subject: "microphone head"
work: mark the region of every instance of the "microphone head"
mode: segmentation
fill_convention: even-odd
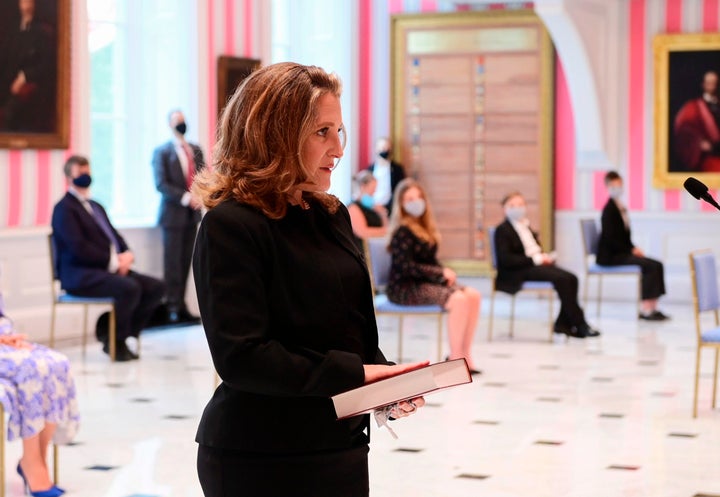
[[[694,198],[698,199],[702,199],[708,192],[708,188],[705,184],[693,177],[688,177],[684,183],[684,187]]]

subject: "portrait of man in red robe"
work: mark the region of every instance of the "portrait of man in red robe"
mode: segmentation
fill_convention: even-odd
[[[714,71],[706,71],[703,77],[702,84],[702,95],[684,103],[675,116],[673,127],[673,142],[676,159],[674,170],[679,171],[720,172],[720,104],[718,100],[718,73]]]

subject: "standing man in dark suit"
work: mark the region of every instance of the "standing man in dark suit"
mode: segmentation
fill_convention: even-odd
[[[139,357],[129,350],[125,341],[129,336],[137,337],[162,299],[165,292],[165,286],[162,281],[136,272],[131,269],[134,260],[134,256],[124,239],[112,225],[103,207],[95,201],[90,199],[89,187],[92,181],[90,165],[86,157],[74,155],[68,158],[64,166],[65,175],[70,183],[67,194],[54,206],[52,218],[53,237],[56,248],[57,269],[62,288],[73,294],[88,297],[110,297],[114,299],[116,318],[116,360],[125,361]],[[101,335],[97,337],[103,344],[103,352],[109,353],[108,335]]]
[[[168,113],[168,123],[174,138],[155,149],[152,162],[156,187],[161,194],[159,221],[163,234],[164,258],[164,277],[167,287],[168,320],[172,323],[187,322],[199,322],[199,318],[189,313],[185,302],[186,285],[189,274],[195,237],[200,217],[200,205],[197,199],[190,193],[189,188],[196,173],[204,168],[205,163],[202,151],[198,145],[190,143],[185,139],[187,127],[183,113],[177,109]]]
[[[659,261],[646,257],[643,251],[632,243],[630,224],[626,208],[621,199],[623,194],[623,181],[620,175],[615,171],[609,171],[605,176],[604,182],[609,194],[609,198],[603,209],[601,219],[601,232],[598,242],[598,248],[596,258],[598,264],[607,266],[622,265],[636,265],[641,267],[641,309],[639,315],[640,319],[652,321],[662,321],[670,317],[658,310],[657,305],[659,297],[665,293],[664,274],[663,264]]]
[[[402,165],[392,160],[392,143],[390,139],[386,137],[381,137],[376,142],[375,152],[376,150],[375,162],[368,167],[377,181],[377,186],[374,195],[375,204],[385,206],[389,216],[392,207],[395,188],[406,176],[404,169]]]
[[[578,338],[594,337],[601,335],[586,322],[584,312],[578,303],[578,279],[574,274],[555,265],[556,255],[543,252],[536,235],[530,228],[526,213],[527,209],[524,198],[518,191],[506,195],[502,203],[507,218],[495,229],[495,249],[497,256],[497,273],[496,284],[498,290],[512,294],[518,293],[525,281],[547,281],[552,283],[561,302],[561,307],[554,326],[554,331]]]

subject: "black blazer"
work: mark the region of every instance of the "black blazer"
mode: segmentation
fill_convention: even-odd
[[[613,199],[609,199],[603,209],[601,219],[601,232],[599,237],[596,258],[597,264],[613,264],[616,257],[630,255],[634,246],[631,240],[631,233],[630,228],[625,226],[620,210]]]
[[[404,168],[402,165],[392,160],[390,163],[391,195],[389,202],[385,206],[389,214],[391,211],[395,189],[398,183],[403,180],[406,176]],[[374,163],[367,168],[372,172],[374,172],[375,165]]]
[[[196,438],[201,445],[258,453],[298,453],[322,450],[341,450],[353,446],[352,434],[368,424],[369,415],[337,421],[330,396],[364,384],[364,363],[387,363],[379,349],[369,274],[362,253],[355,244],[348,213],[344,205],[334,214],[329,214],[316,204],[310,208],[316,211],[318,228],[332,233],[336,254],[345,251],[355,259],[362,284],[349,290],[339,276],[331,254],[317,251],[317,237],[307,231],[299,208],[290,208],[284,219],[272,220],[253,208],[228,200],[208,211],[201,223],[196,241],[193,265],[200,311],[215,367],[223,381],[204,410]],[[349,340],[350,327],[361,340]],[[363,296],[359,298],[348,298],[348,293]]]
[[[56,246],[56,265],[61,285],[64,289],[71,291],[97,284],[109,276],[108,267],[110,260],[110,247],[111,241],[93,217],[85,208],[77,197],[70,193],[66,193],[64,197],[54,206],[52,217],[53,238]],[[112,225],[103,207],[91,199],[90,203],[98,207],[112,229],[120,245],[120,253],[128,250],[127,244],[123,238]]]
[[[200,212],[189,207],[181,205],[181,200],[187,189],[187,182],[179,159],[176,152],[174,141],[169,141],[154,150],[152,164],[156,187],[161,194],[161,199],[158,222],[162,227],[183,227],[188,221],[188,210],[193,211],[189,219],[196,225],[200,219]],[[193,151],[196,173],[205,167],[204,156],[199,146],[188,142]]]
[[[510,221],[506,219],[504,222],[497,226],[495,233],[495,250],[497,261],[497,273],[495,283],[497,290],[512,294],[516,293],[521,289],[522,285],[527,279],[527,270],[535,265],[532,258],[526,256],[524,247],[520,238]],[[538,240],[536,233],[533,231],[536,241]]]

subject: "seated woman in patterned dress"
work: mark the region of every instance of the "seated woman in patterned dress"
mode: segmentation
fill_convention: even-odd
[[[411,178],[406,178],[397,185],[390,223],[391,240],[389,247],[392,254],[392,261],[387,291],[388,298],[393,302],[405,305],[425,305],[434,304],[442,306],[448,311],[448,329],[450,352],[449,359],[465,358],[472,374],[480,374],[472,359],[471,349],[480,311],[481,295],[477,290],[458,284],[455,272],[439,263],[436,257],[440,236],[424,190],[419,183]]]
[[[25,336],[15,332],[12,321],[4,315],[3,300],[0,292],[0,384],[7,386],[3,404],[5,411],[9,413],[8,441],[21,437],[23,441],[23,454],[16,469],[33,497],[59,497],[64,491],[53,484],[47,464],[47,450],[50,442],[67,443],[74,437],[79,420],[75,386],[67,357],[46,347],[27,341]]]

